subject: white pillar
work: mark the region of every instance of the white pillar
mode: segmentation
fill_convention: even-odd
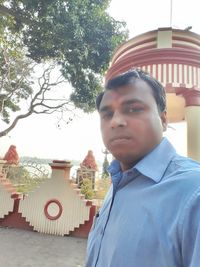
[[[187,123],[187,146],[188,156],[198,161],[200,161],[200,106],[186,106],[185,111],[185,116]]]

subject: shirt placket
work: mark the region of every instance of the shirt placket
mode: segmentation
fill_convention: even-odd
[[[113,177],[112,181],[113,189],[112,193],[112,197],[110,201],[110,203],[108,209],[108,213],[106,217],[105,215],[105,220],[101,228],[99,233],[100,235],[100,241],[97,243],[99,243],[98,252],[96,259],[95,267],[98,266],[98,262],[101,248],[101,246],[103,239],[107,224],[109,220],[110,215],[112,208],[115,196],[115,195],[117,191],[118,184],[121,178],[121,174],[119,173]]]

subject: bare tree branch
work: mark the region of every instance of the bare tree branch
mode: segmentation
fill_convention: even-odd
[[[35,110],[35,108],[39,106],[39,107],[43,107],[48,109],[49,110],[55,109],[53,110],[57,111],[55,110],[63,107],[69,103],[67,102],[61,104],[60,105],[52,106],[42,103],[38,103],[34,105],[33,106],[34,112]]]
[[[50,93],[53,88],[57,89],[56,88],[62,83],[66,81],[62,78],[62,76],[57,77],[56,81],[54,82],[50,82],[51,80],[51,76],[53,69],[52,65],[44,70],[42,75],[38,79],[38,89],[34,94],[30,95],[29,100],[29,104],[28,111],[23,114],[18,115],[11,123],[7,128],[2,131],[0,131],[0,137],[4,136],[10,132],[17,124],[20,120],[28,117],[33,114],[51,114],[56,112],[60,113],[59,124],[61,120],[65,121],[65,123],[69,123],[72,119],[70,116],[66,121],[64,117],[66,113],[73,114],[71,115],[75,116],[74,109],[75,109],[73,104],[68,100],[70,99],[51,97],[46,97],[47,92]],[[12,94],[8,96],[10,97],[14,96]]]
[[[16,117],[10,126],[4,130],[0,132],[0,137],[2,137],[6,135],[17,125],[18,121],[27,117],[31,115],[33,113],[30,109],[30,111],[24,114],[22,114]]]

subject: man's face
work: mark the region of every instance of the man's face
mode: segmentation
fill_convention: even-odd
[[[152,90],[146,82],[139,80],[134,83],[111,90],[107,90],[104,95],[100,104],[99,112],[100,114],[102,137],[105,145],[115,158],[119,160],[123,170],[129,169],[130,168],[148,153],[157,145],[161,142],[163,130],[166,130],[166,112],[159,113],[156,102],[154,98]]]

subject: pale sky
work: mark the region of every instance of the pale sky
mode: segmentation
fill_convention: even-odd
[[[104,156],[102,153],[104,146],[102,142],[99,126],[99,118],[97,112],[89,115],[80,113],[79,118],[75,118],[71,123],[59,129],[56,126],[56,119],[49,116],[41,116],[35,115],[19,122],[15,129],[9,133],[6,137],[0,138],[0,156],[3,156],[11,144],[16,145],[19,156],[32,156],[44,158],[61,159],[72,159],[83,160],[88,150],[92,150],[96,159],[102,161]],[[200,34],[199,4],[199,0],[192,0],[188,1],[180,0],[173,0],[172,24],[170,21],[170,6],[171,0],[142,0],[138,1],[130,0],[112,0],[109,12],[115,19],[126,21],[128,29],[130,33],[130,38],[151,30],[155,30],[161,27],[171,27],[182,29],[192,25],[192,31]],[[186,155],[186,126],[183,122],[172,126],[176,129],[169,129],[166,134],[179,153]]]

